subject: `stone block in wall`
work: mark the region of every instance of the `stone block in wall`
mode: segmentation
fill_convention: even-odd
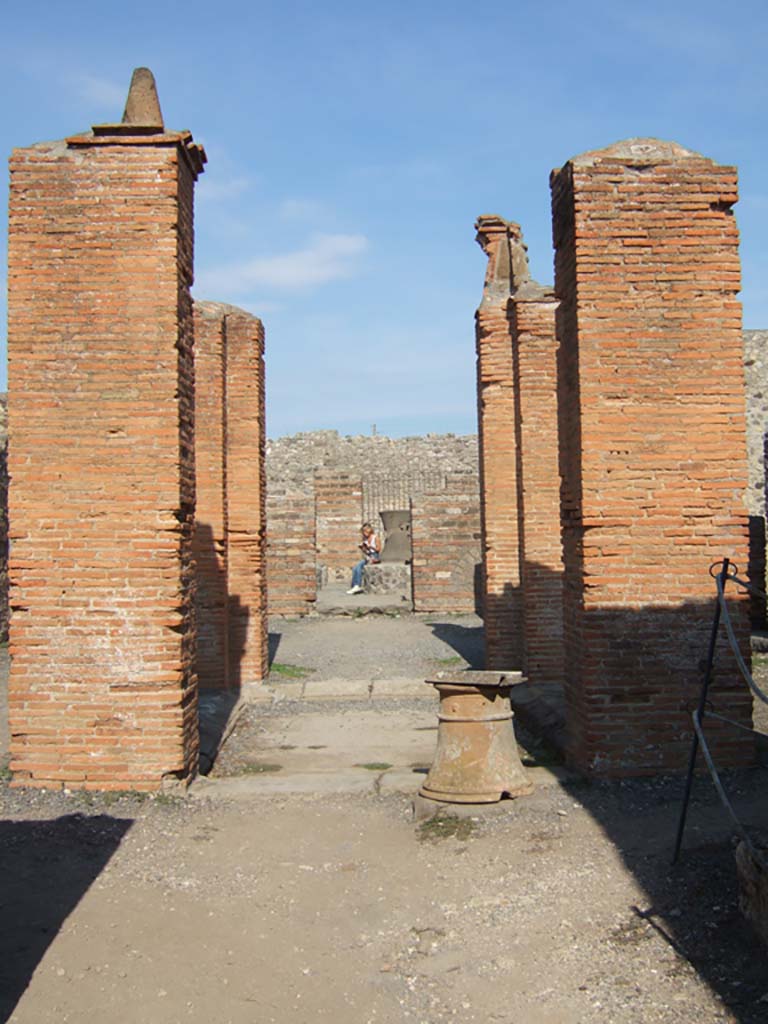
[[[14,151],[11,160],[9,252],[9,458],[12,555],[9,708],[13,785],[147,790],[190,778],[196,769],[198,745],[192,589],[191,541],[195,498],[193,341],[191,307],[193,186],[205,158],[188,133],[167,131],[153,123],[95,126],[92,133]]]
[[[411,513],[413,554],[412,577],[414,611],[474,612],[479,608],[480,569],[481,561],[480,500],[477,478],[474,474],[456,474],[448,475],[444,489],[439,492],[423,495],[412,502]]]
[[[701,680],[698,664],[706,654],[715,592],[709,565],[727,555],[743,568],[747,557],[747,512],[744,501],[747,479],[738,236],[733,210],[737,197],[737,173],[673,143],[634,139],[573,159],[552,176],[559,359],[558,376],[564,565],[564,612],[566,680],[572,762],[591,774],[616,776],[679,770],[686,765],[691,739],[690,708],[695,705]],[[751,699],[729,658],[718,672],[712,699],[722,713],[745,726],[751,722]],[[753,755],[750,734],[713,722],[710,732],[719,766],[743,763]],[[743,655],[749,660],[747,601],[732,592],[731,609]]]

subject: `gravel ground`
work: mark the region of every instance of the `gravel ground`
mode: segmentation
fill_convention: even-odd
[[[372,680],[399,677],[428,678],[431,673],[444,668],[482,667],[483,657],[482,620],[475,615],[433,616],[366,615],[356,618],[308,618],[303,620],[274,618],[270,619],[270,653],[273,664],[295,666],[312,672],[308,679],[361,678]]]
[[[768,960],[738,913],[730,837],[708,788],[699,787],[682,862],[671,871],[669,861],[680,783],[656,782],[553,787],[466,817],[414,821],[410,801],[397,795],[270,798],[238,804],[6,792],[0,847],[0,894],[8,927],[0,935],[2,1010],[16,1024],[59,1022],[209,1021],[275,1024],[456,1021],[540,1024],[689,1024],[694,1021],[758,1024],[768,1018]],[[750,773],[731,779],[746,817],[755,817],[761,806],[765,775]]]
[[[589,784],[566,776],[561,784],[541,786],[529,797],[420,820],[409,797],[393,792],[263,795],[238,800],[68,794],[0,789],[0,898],[5,926],[0,932],[0,1018],[19,1024],[174,1022],[253,1024],[500,1022],[504,1024],[686,1024],[692,1021],[761,1024],[768,1020],[768,956],[738,911],[732,832],[707,780],[696,783],[681,862],[669,866],[681,796],[680,779]],[[277,664],[313,669],[307,680],[427,676],[436,669],[477,663],[481,629],[474,617],[376,618],[273,623]],[[340,701],[278,701],[247,710],[214,772],[236,772],[253,755],[254,735],[268,717],[339,713]],[[764,767],[726,777],[743,821],[766,839]],[[421,700],[343,701],[350,722],[364,708],[385,716],[424,707]],[[548,756],[521,732],[524,755],[534,760]]]

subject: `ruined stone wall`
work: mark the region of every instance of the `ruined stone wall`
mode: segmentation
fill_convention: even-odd
[[[382,435],[364,436],[343,436],[331,430],[304,433],[268,440],[266,452],[268,485],[289,483],[304,485],[310,482],[316,469],[339,470],[361,478],[393,479],[425,476],[430,483],[436,473],[442,477],[451,472],[477,472],[477,439],[475,435],[432,434],[401,438],[390,438]]]
[[[192,331],[189,287],[192,277],[192,191],[203,159],[188,134],[154,130],[133,137],[129,130],[102,128],[95,133],[15,151],[11,159],[9,256],[9,455],[12,555],[9,711],[14,785],[155,789],[165,781],[190,777],[197,760],[196,688],[191,602],[191,539],[194,502]]]
[[[708,646],[714,588],[707,569],[725,554],[746,565],[747,533],[743,495],[747,481],[738,238],[732,207],[737,197],[735,172],[671,144],[650,140],[633,140],[571,161],[551,177],[558,309],[560,435],[565,596],[566,694],[569,706],[572,760],[590,774],[636,774],[683,768],[690,748],[690,714],[700,684],[699,663]],[[718,675],[715,703],[730,718],[749,724],[751,701],[729,663]],[[750,737],[731,729],[715,743],[719,764],[743,762],[751,753]],[[731,601],[744,655],[749,657],[744,599]]]
[[[479,606],[481,558],[480,499],[477,475],[473,473],[457,473],[448,475],[444,488],[437,492],[423,495],[413,501],[411,509],[413,558],[412,564],[413,605],[416,612],[475,612]]]

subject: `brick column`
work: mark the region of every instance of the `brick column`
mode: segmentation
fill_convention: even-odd
[[[351,567],[362,557],[360,552],[363,496],[361,479],[349,474],[328,470],[320,470],[315,475],[316,540],[318,564],[327,567],[330,579],[345,580],[351,579]]]
[[[520,539],[524,634],[524,671],[530,683],[563,683],[563,614],[562,607],[563,571],[560,526],[560,480],[558,463],[557,375],[555,324],[556,303],[552,290],[529,281],[521,285],[509,302],[512,343],[516,442],[519,464],[517,499],[518,531]]]
[[[145,105],[148,72],[135,74],[123,124],[94,127],[93,133],[15,151],[11,159],[9,255],[9,363],[12,662],[9,691],[12,769],[15,785],[153,789],[193,774],[197,759],[197,715],[191,599],[191,538],[194,507],[194,396],[191,311],[193,186],[205,157],[188,132],[165,132],[153,88]]]
[[[228,580],[226,466],[226,337],[223,308],[216,304],[196,301],[194,306],[196,402],[195,416],[196,440],[195,449],[197,488],[197,501],[193,547],[196,579],[195,600],[197,639],[197,673],[200,688],[224,688],[228,681]]]
[[[551,176],[560,352],[559,387],[565,578],[566,680],[573,762],[592,774],[639,774],[682,768],[690,746],[690,708],[700,685],[699,663],[706,653],[715,590],[707,569],[726,554],[747,569],[746,465],[738,233],[731,209],[737,198],[736,172],[673,144],[650,140],[632,140],[572,160]],[[729,658],[723,656],[712,701],[730,717],[749,724],[752,703]],[[718,764],[739,763],[751,754],[751,738],[730,728],[716,745]],[[745,599],[730,595],[744,654],[749,657]]]
[[[198,641],[198,672],[201,688],[246,687],[262,681],[268,673],[265,548],[264,369],[264,332],[260,320],[243,310],[223,303],[195,302],[197,416],[196,453],[198,480],[198,503],[194,544],[197,580],[196,602]]]
[[[518,531],[518,456],[515,431],[515,404],[511,335],[507,307],[513,287],[513,245],[519,274],[521,254],[524,279],[528,277],[519,226],[494,215],[484,215],[476,221],[477,239],[488,259],[482,299],[476,314],[476,339],[482,551],[482,607],[484,626],[486,668],[491,669],[521,669],[524,657],[523,617],[520,568],[520,539]]]
[[[226,413],[227,435],[227,524],[229,623],[229,683],[245,690],[264,681],[268,673],[268,637],[266,567],[266,523],[264,330],[260,320],[243,311],[233,309],[226,315],[227,391]]]

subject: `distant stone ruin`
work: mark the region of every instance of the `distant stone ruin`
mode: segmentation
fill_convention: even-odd
[[[320,431],[271,440],[267,444],[268,567],[270,612],[274,614],[312,614],[319,587],[329,580],[349,580],[352,566],[359,558],[360,525],[369,520],[381,536],[383,532],[382,512],[400,510],[410,512],[413,549],[407,556],[415,611],[430,611],[448,608],[455,611],[474,611],[477,606],[477,568],[480,562],[479,496],[477,474],[477,440],[476,436],[432,435],[394,439],[382,435],[343,437],[334,431]],[[443,510],[440,506],[449,492],[454,496]]]

